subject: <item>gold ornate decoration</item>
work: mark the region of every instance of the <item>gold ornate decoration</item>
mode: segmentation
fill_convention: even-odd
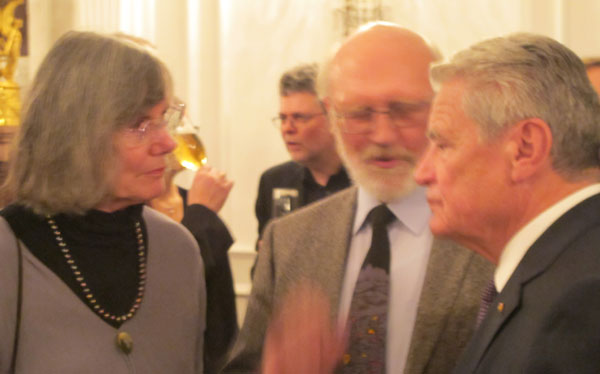
[[[343,0],[335,11],[336,17],[339,21],[341,33],[343,37],[350,35],[356,28],[368,22],[375,21],[385,20],[386,9],[383,4],[383,0]]]
[[[0,126],[18,126],[19,122],[19,114],[21,106],[19,94],[19,87],[14,78],[20,54],[22,39],[21,29],[24,21],[15,17],[15,9],[24,3],[24,0],[10,0],[0,11]]]

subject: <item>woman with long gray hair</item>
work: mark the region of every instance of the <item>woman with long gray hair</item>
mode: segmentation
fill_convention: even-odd
[[[5,187],[14,201],[1,212],[0,231],[0,373],[202,373],[203,332],[205,327],[205,290],[202,260],[195,240],[182,226],[142,204],[164,192],[165,156],[176,147],[168,129],[178,125],[182,109],[172,104],[171,78],[163,63],[145,49],[123,38],[84,32],[69,32],[57,42],[43,61],[31,86],[22,115],[22,122]]]

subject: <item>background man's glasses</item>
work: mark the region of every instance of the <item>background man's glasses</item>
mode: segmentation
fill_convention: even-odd
[[[334,112],[335,116],[341,120],[340,123],[342,131],[351,134],[363,134],[370,133],[373,129],[377,114],[388,115],[390,120],[395,126],[403,128],[421,125],[416,120],[423,118],[427,113],[430,106],[430,102],[422,102],[393,102],[388,106],[388,110],[377,110],[370,107],[359,107],[354,109],[342,110],[336,109]]]
[[[321,115],[325,115],[324,111],[317,113],[294,113],[290,115],[281,114],[273,118],[272,117],[272,122],[275,127],[280,128],[286,121],[290,121],[293,126],[301,126],[306,124],[313,118]]]

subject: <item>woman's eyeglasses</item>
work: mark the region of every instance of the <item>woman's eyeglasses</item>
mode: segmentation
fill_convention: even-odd
[[[126,129],[126,134],[128,134],[128,139],[131,145],[136,146],[146,144],[155,139],[165,128],[170,134],[174,134],[175,131],[182,123],[183,116],[185,112],[185,104],[181,103],[177,103],[170,106],[166,111],[162,118],[152,119],[145,119],[138,123],[137,126],[131,127]]]

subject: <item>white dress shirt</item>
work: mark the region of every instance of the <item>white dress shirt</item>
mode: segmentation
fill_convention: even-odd
[[[596,194],[600,193],[600,184],[593,184],[575,192],[561,200],[547,209],[520,229],[510,240],[502,252],[494,274],[494,279],[497,291],[500,293],[529,249],[533,244],[552,224],[569,210],[584,200]]]
[[[431,213],[426,201],[424,188],[419,187],[408,196],[387,205],[397,219],[388,226],[388,234],[390,241],[390,300],[388,300],[388,328],[386,344],[386,373],[402,373],[406,363],[420,296],[423,285],[433,238],[428,225]],[[372,229],[371,225],[365,221],[368,214],[373,208],[381,203],[359,187],[356,212],[341,294],[339,312],[339,325],[341,329],[346,327],[349,312],[356,281],[371,243]]]

